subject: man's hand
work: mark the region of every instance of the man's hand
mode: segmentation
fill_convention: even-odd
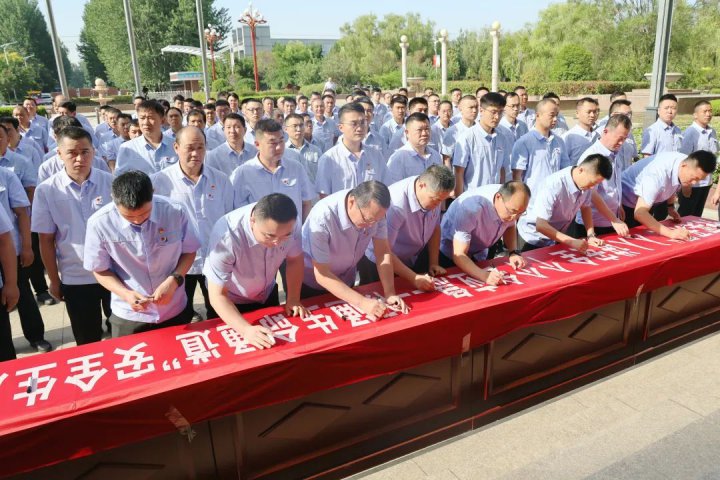
[[[624,221],[619,221],[617,222],[612,222],[611,224],[616,233],[621,237],[628,237],[630,233],[629,234],[629,229],[627,225]]]
[[[428,274],[433,277],[442,276],[446,274],[447,270],[441,266],[439,265],[430,265],[429,267]]]
[[[15,307],[18,301],[19,297],[19,290],[16,284],[5,284],[2,288],[0,295],[0,300],[4,306],[5,305],[8,312],[12,311]]]
[[[691,239],[691,234],[685,227],[681,227],[671,229],[667,237],[668,238],[677,240],[686,241]]]
[[[388,307],[395,311],[405,314],[409,313],[410,309],[407,305],[402,298],[396,295],[392,295],[387,297],[385,301]]]
[[[522,255],[518,254],[513,254],[508,257],[508,260],[513,269],[517,270],[519,268],[525,268],[527,264],[526,260]]]
[[[275,340],[271,330],[261,325],[250,325],[241,332],[238,332],[248,344],[249,344],[260,350],[271,347],[275,344]]]
[[[147,304],[153,301],[153,297],[148,297],[140,293],[133,290],[127,290],[121,297],[124,301],[130,305],[133,311],[139,312],[146,310]]]
[[[587,239],[571,239],[565,244],[569,247],[579,251],[581,253],[586,253],[588,247],[588,243]]]
[[[711,196],[711,201],[712,205],[717,206],[720,202],[720,187],[716,187],[712,197]]]
[[[63,301],[64,299],[61,288],[60,283],[50,281],[48,289],[50,294],[56,299],[59,301]]]
[[[485,280],[485,283],[492,286],[496,286],[503,281],[503,273],[494,267],[488,274]]]
[[[287,301],[284,307],[286,316],[298,316],[302,319],[310,315],[309,311],[298,301]]]
[[[174,278],[170,276],[163,281],[152,294],[154,301],[159,305],[163,305],[168,304],[171,300],[178,285]]]
[[[588,237],[587,242],[588,246],[596,247],[600,247],[604,245],[605,242],[601,239],[596,237]]]
[[[421,275],[417,274],[414,279],[413,283],[416,288],[423,291],[434,291],[435,287],[434,278],[428,274]]]
[[[669,207],[668,212],[669,215],[671,219],[674,223],[682,223],[682,218],[674,207]]]
[[[363,297],[363,300],[356,307],[370,319],[374,321],[380,319],[383,315],[385,311],[386,307],[385,303],[377,299]]]
[[[31,247],[27,247],[22,249],[20,255],[20,267],[27,267],[31,266],[34,260],[34,254]]]

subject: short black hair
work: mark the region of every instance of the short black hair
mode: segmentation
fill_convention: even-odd
[[[262,119],[257,122],[255,126],[255,130],[256,138],[262,136],[266,133],[273,133],[282,131],[282,126],[276,121],[272,119]]]
[[[11,124],[15,130],[19,130],[19,121],[15,117],[9,116],[4,116],[0,117],[0,124],[6,125]]]
[[[347,113],[354,112],[362,114],[364,117],[365,113],[365,109],[361,104],[352,102],[344,105],[339,109],[338,114],[338,118],[342,123],[343,118]]]
[[[400,94],[396,94],[391,97],[391,100],[389,104],[391,108],[395,104],[401,104],[405,106],[407,106],[408,100],[406,96]]]
[[[228,120],[239,120],[244,129],[245,127],[246,129],[246,122],[244,117],[236,113],[230,113],[224,118],[223,122],[223,126]]]
[[[717,158],[715,154],[711,152],[704,150],[699,150],[694,152],[690,153],[685,161],[693,162],[697,164],[705,173],[712,173],[716,170],[717,164]]]
[[[112,181],[112,196],[114,201],[117,206],[121,206],[130,210],[136,210],[147,203],[152,201],[153,195],[153,186],[149,176],[144,172],[137,170],[132,170],[120,174]]]
[[[412,123],[419,122],[423,122],[430,123],[429,118],[426,114],[419,112],[415,112],[410,115],[405,119],[405,123],[406,127],[410,125]]]
[[[65,109],[71,112],[76,112],[77,106],[74,102],[70,101],[66,101],[61,104],[60,107]]]
[[[62,129],[69,127],[83,127],[79,120],[74,117],[64,116],[58,116],[53,120],[52,125],[53,133],[57,136]]]
[[[286,224],[292,221],[296,221],[298,216],[297,208],[293,200],[286,195],[279,193],[272,193],[261,198],[256,204],[252,211],[255,218],[259,220],[265,220],[269,219],[281,224]]]
[[[612,163],[609,158],[601,154],[591,154],[582,161],[578,166],[583,166],[601,175],[604,179],[609,180],[612,176],[613,170]]]
[[[422,97],[413,97],[408,103],[408,110],[412,109],[418,105],[423,105],[428,108],[428,104],[427,99],[426,99]]]
[[[577,100],[576,104],[576,108],[578,108],[585,103],[591,103],[597,106],[599,106],[599,102],[595,99],[590,97],[584,97]]]
[[[288,121],[292,119],[299,120],[302,122],[304,122],[302,114],[292,113],[288,115],[287,115],[284,121],[284,122],[286,125]]]
[[[498,192],[503,198],[506,201],[510,200],[515,193],[519,191],[523,191],[527,195],[528,199],[531,198],[531,191],[529,187],[524,183],[520,181],[511,180],[506,182],[500,186]]]
[[[152,100],[145,100],[138,106],[137,110],[139,111],[144,110],[148,110],[157,113],[160,117],[164,117],[166,111],[162,104],[156,101]]]
[[[185,99],[184,95],[178,94],[173,97],[173,102],[178,101],[184,101]]]
[[[668,93],[663,95],[659,98],[658,105],[662,102],[666,100],[670,100],[676,102],[677,104],[678,100],[677,98],[674,94]]]
[[[57,142],[59,145],[63,138],[69,138],[73,140],[79,140],[85,138],[92,146],[92,138],[89,132],[84,129],[80,127],[71,126],[63,129],[57,134]]]
[[[391,198],[389,190],[385,184],[375,180],[370,180],[360,184],[350,191],[348,195],[352,195],[360,208],[364,208],[374,201],[383,208],[388,209],[391,202]]]
[[[554,92],[551,91],[546,93],[542,96],[542,99],[553,99],[560,100],[560,97]]]
[[[215,103],[216,108],[221,106],[230,107],[229,102],[227,102],[227,100],[222,99],[218,99]]]
[[[480,107],[484,109],[490,107],[504,108],[506,104],[506,99],[501,94],[494,92],[488,92],[488,93],[481,97],[480,102]]]
[[[37,104],[37,102],[35,98],[28,96],[29,97],[24,97],[23,102],[26,101],[32,101],[36,106]]]
[[[618,100],[616,100],[611,103],[609,110],[609,114],[611,115],[621,106],[631,106],[632,102],[628,100],[622,99]]]
[[[448,168],[443,165],[435,164],[428,167],[423,173],[418,176],[418,180],[425,182],[430,190],[434,192],[448,192],[453,190],[455,186],[455,177],[453,172]]]

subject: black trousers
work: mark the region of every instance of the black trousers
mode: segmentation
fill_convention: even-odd
[[[17,307],[24,336],[30,343],[36,342],[44,339],[45,328],[41,314],[35,298],[31,290],[29,277],[30,271],[30,267],[20,267],[20,260],[18,257],[18,272],[17,276],[18,280],[19,297]]]
[[[566,233],[571,237],[579,239],[587,237],[587,231],[584,225],[580,224],[575,221],[573,221],[568,229]],[[595,234],[599,236],[611,233],[615,233],[615,230],[611,227],[602,227],[594,226]]]
[[[204,275],[199,274],[185,275],[185,281],[184,285],[188,300],[188,309],[193,310],[193,299],[196,288],[199,284],[204,301],[207,313],[206,319],[218,318],[217,314],[210,304],[208,291]]]
[[[140,322],[124,319],[113,314],[111,315],[109,320],[112,326],[112,338],[116,338],[133,334],[156,330],[169,327],[187,324],[192,320],[192,311],[185,307],[179,314],[161,323],[148,323]]]
[[[322,295],[327,294],[327,290],[321,289],[316,289],[307,285],[303,283],[301,287],[301,299],[305,299]]]
[[[103,333],[103,311],[107,319],[111,316],[110,303],[110,292],[98,284],[90,284],[74,285],[60,284],[74,337],[78,345],[101,341]]]
[[[377,264],[369,259],[364,255],[358,263],[358,271],[360,278],[360,285],[363,285],[375,282],[380,280],[377,268]],[[410,269],[416,273],[423,274],[427,273],[429,269],[429,254],[427,244],[420,252],[414,264],[410,266]]]
[[[259,302],[244,304],[235,304],[237,309],[241,313],[245,313],[250,312],[264,308],[274,306],[279,306],[279,292],[278,287],[279,286],[275,285],[267,300],[261,303]]]
[[[691,188],[691,197],[685,197],[682,193],[678,194],[679,202],[678,213],[682,216],[692,215],[693,216],[702,217],[705,205],[711,186],[707,186]]]
[[[0,305],[0,361],[12,360],[16,358],[16,353],[13,344],[11,326],[9,316],[7,309],[4,305]]]
[[[667,202],[661,202],[655,204],[650,208],[649,212],[656,220],[661,221],[665,220],[668,215],[668,209]],[[642,225],[635,219],[634,212],[634,206],[633,208],[622,205],[625,212],[625,222],[629,228],[633,228]]]
[[[37,295],[48,291],[48,286],[45,277],[45,270],[41,258],[39,246],[39,233],[31,232],[31,243],[34,256],[34,260],[32,264],[29,268],[29,275],[31,283],[36,296]]]

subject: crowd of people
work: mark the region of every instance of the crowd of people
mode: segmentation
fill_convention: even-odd
[[[39,116],[32,97],[14,107],[12,116],[0,118],[0,261],[4,310],[0,309],[0,361],[15,358],[8,312],[17,307],[25,339],[38,351],[50,351],[39,306],[64,301],[77,345],[102,340],[104,324],[114,337],[202,320],[192,304],[196,288],[201,288],[207,318],[219,317],[259,350],[275,343],[271,330],[248,322],[242,313],[280,304],[278,275],[285,293],[284,314],[303,317],[309,314],[304,299],[329,292],[371,319],[380,319],[388,309],[406,313],[410,310],[394,287],[398,276],[419,290],[433,291],[436,278],[453,266],[488,285],[503,285],[502,272],[478,266],[479,261],[503,255],[514,269],[528,264],[523,252],[559,243],[583,253],[604,244],[600,235],[613,232],[626,237],[631,227],[641,224],[666,237],[686,241],[690,233],[680,225],[660,223],[668,217],[678,223],[684,215],[701,215],[716,166],[717,141],[709,102],[695,104],[692,125],[683,132],[674,124],[678,101],[672,94],[661,97],[657,121],[645,130],[639,150],[632,136],[632,104],[622,92],[613,93],[608,114],[601,120],[598,100],[586,96],[576,102],[576,124],[570,129],[559,109],[559,96],[549,92],[531,110],[526,89],[520,85],[512,92],[491,92],[482,87],[471,95],[454,88],[446,101],[431,89],[410,99],[406,90],[355,89],[340,108],[333,90],[280,98],[240,98],[234,93],[221,92],[206,104],[177,95],[172,102],[135,97],[132,116],[112,106],[101,106],[102,123],[93,128],[74,103],[60,95],[53,98],[54,119]],[[379,280],[383,295],[372,298],[353,287]]]

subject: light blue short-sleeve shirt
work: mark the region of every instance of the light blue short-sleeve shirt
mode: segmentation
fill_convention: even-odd
[[[150,175],[158,172],[177,162],[178,157],[173,147],[173,140],[163,135],[160,146],[154,148],[142,135],[124,143],[119,147],[116,160],[116,168],[113,175],[117,176],[124,172],[132,170],[138,170]]]
[[[33,166],[31,160],[17,153],[13,152],[8,148],[5,154],[0,157],[0,167],[3,167],[11,171],[16,174],[21,183],[24,188],[31,188],[37,186],[37,171]]]
[[[351,221],[347,213],[346,202],[350,189],[339,191],[322,199],[314,206],[302,227],[302,246],[304,254],[305,271],[303,282],[310,287],[317,289],[322,289],[315,279],[313,261],[323,264],[328,264],[332,273],[350,287],[354,284],[357,265],[373,238],[387,239],[387,227],[385,218],[367,228],[358,228]]]
[[[385,183],[387,182],[387,164],[379,151],[374,148],[363,147],[359,157],[349,151],[343,141],[339,141],[336,145],[321,156],[319,160],[316,187],[318,193],[328,195],[343,190],[353,188],[366,181],[375,180]]]
[[[532,195],[532,204],[538,189],[543,180],[553,173],[562,169],[564,165],[569,165],[569,161],[563,140],[553,134],[546,138],[538,131],[534,129],[515,142],[512,153],[511,162],[512,170],[524,170],[522,181],[530,188]]]
[[[389,187],[391,198],[391,205],[387,212],[386,217],[388,240],[392,251],[405,265],[412,266],[420,253],[427,244],[433,233],[440,223],[440,206],[430,210],[423,209],[418,200],[415,191],[415,186],[418,176],[415,175],[396,182]],[[371,261],[375,262],[374,244],[371,242],[366,250],[366,255]]]
[[[682,143],[682,132],[675,124],[669,125],[659,119],[644,131],[642,136],[641,153],[648,155],[653,155],[664,152],[676,152],[680,150]]]
[[[222,144],[206,153],[205,164],[213,168],[222,172],[229,177],[235,169],[243,164],[257,155],[257,148],[253,145],[249,144],[245,142],[242,152],[236,152],[226,141]]]
[[[509,142],[507,136],[503,135],[496,129],[492,132],[485,131],[480,124],[476,123],[475,125],[458,136],[452,159],[453,166],[464,168],[464,179],[465,189],[498,183],[500,179],[500,174],[504,167],[510,164],[510,157],[512,146]]]
[[[640,160],[624,171],[622,178],[622,204],[630,208],[635,208],[639,197],[649,206],[667,200],[680,190],[681,186],[678,176],[679,167],[682,161],[688,158],[686,154],[679,152],[664,152]]]
[[[592,189],[580,190],[572,179],[573,166],[565,168],[548,176],[540,185],[539,189],[535,194],[537,198],[529,207],[527,215],[522,216],[518,222],[518,231],[520,235],[526,242],[539,247],[554,245],[554,241],[536,231],[537,219],[542,218],[558,231],[565,232],[575,218],[578,211],[585,206],[590,206]]]
[[[17,176],[9,169],[0,167],[0,204],[11,221],[13,225],[12,236],[15,247],[16,255],[19,255],[22,247],[17,218],[13,209],[20,208],[30,207],[30,202],[24,189]]]
[[[193,253],[202,247],[186,210],[183,206],[161,196],[153,196],[150,218],[140,225],[131,224],[120,215],[114,203],[105,206],[89,219],[86,233],[84,266],[88,271],[99,272],[111,270],[127,288],[149,296],[174,272],[181,254]],[[185,288],[177,288],[168,304],[162,305],[151,302],[144,311],[134,312],[130,305],[116,295],[111,294],[111,308],[114,314],[123,319],[147,323],[161,323],[181,313],[187,303]]]
[[[0,234],[8,233],[13,231],[13,224],[4,209],[0,209]],[[3,279],[1,272],[0,273],[0,290],[4,286]],[[11,240],[13,235],[10,235]],[[15,248],[13,245],[13,249]]]
[[[411,176],[416,176],[421,174],[429,167],[433,165],[442,165],[442,158],[438,152],[428,146],[424,155],[419,154],[408,142],[389,157],[387,165],[387,174],[386,183],[389,185]]]
[[[64,163],[57,153],[43,162],[38,170],[38,184],[43,182],[60,171],[64,170]],[[92,162],[92,168],[109,173],[111,173],[106,162],[101,158],[97,156],[94,156]]]
[[[514,141],[517,140],[524,135],[529,132],[527,125],[523,121],[516,119],[515,125],[511,123],[503,116],[500,121],[499,125],[504,127],[508,129],[512,134]]]
[[[312,138],[318,142],[322,147],[323,154],[333,147],[334,143],[334,139],[337,135],[338,128],[335,120],[326,116],[322,122],[318,121],[315,117],[312,118],[313,126]]]
[[[693,122],[684,132],[680,152],[687,154],[700,150],[704,150],[716,154],[718,153],[718,141],[716,132],[710,125],[706,128],[700,126],[697,122]],[[712,181],[712,175],[709,176],[697,183],[694,187],[702,187],[710,185]]]
[[[315,145],[303,139],[303,145],[299,148],[295,146],[289,139],[286,143],[286,150],[296,151],[300,156],[301,163],[305,168],[311,182],[314,184],[316,180],[318,168],[319,159],[322,154],[321,150]]]
[[[441,225],[441,239],[440,250],[447,258],[453,258],[453,243],[455,239],[469,245],[468,256],[478,261],[486,259],[489,248],[499,240],[507,229],[515,225],[515,221],[504,222],[497,213],[494,204],[494,198],[501,186],[500,184],[488,184],[483,186],[467,190],[452,203],[443,217]]]
[[[207,247],[210,233],[217,220],[234,208],[234,194],[229,179],[221,172],[205,164],[199,180],[196,184],[184,174],[179,162],[155,174],[151,178],[154,188],[154,193],[169,198],[183,206],[189,214],[189,218],[200,239],[201,247],[197,252],[193,264],[188,273],[196,275],[202,273],[202,268],[207,252]]]
[[[440,153],[448,157],[452,157],[454,153],[456,143],[461,134],[476,125],[466,126],[462,121],[458,121],[448,128],[444,134]]]
[[[213,227],[209,242],[208,255],[203,271],[207,281],[226,288],[228,298],[236,304],[265,303],[276,283],[276,275],[280,266],[287,257],[296,257],[302,254],[300,235],[300,226],[296,223],[292,236],[285,241],[271,248],[259,244],[252,231],[250,218],[256,202],[232,211],[219,219]]]
[[[112,202],[111,187],[113,178],[112,174],[92,168],[89,176],[81,185],[72,180],[63,168],[35,189],[31,223],[32,231],[43,234],[55,234],[55,246],[59,272],[63,284],[72,285],[95,284],[97,282],[93,274],[84,268],[83,263],[87,221],[94,213]]]
[[[565,144],[570,163],[573,165],[577,164],[582,154],[593,144],[598,140],[600,134],[595,131],[587,131],[577,125],[575,125],[562,136],[563,140]]]

